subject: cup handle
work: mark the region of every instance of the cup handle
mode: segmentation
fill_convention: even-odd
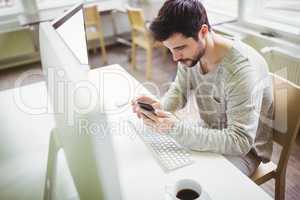
[[[173,193],[172,189],[173,189],[172,185],[166,185],[165,188],[167,198],[168,196],[171,200],[173,196],[172,191]]]

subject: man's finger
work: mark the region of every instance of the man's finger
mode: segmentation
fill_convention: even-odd
[[[143,118],[143,123],[148,126],[152,128],[155,128],[156,126],[155,122],[152,120],[148,118]]]
[[[132,99],[131,101],[131,105],[134,106],[136,102],[135,99]]]
[[[142,113],[148,117],[150,119],[157,123],[159,123],[159,119],[158,118],[154,113],[147,111],[143,109],[140,109]]]
[[[132,105],[132,110],[135,114],[137,111],[136,110],[137,106],[136,105]]]
[[[146,115],[143,113],[138,114],[140,115],[139,119],[140,118],[144,120],[145,119],[150,120],[154,123],[157,123],[154,121]]]
[[[141,118],[142,117],[142,113],[140,107],[138,106],[134,106],[133,108],[133,112],[137,114],[138,118]]]
[[[136,113],[140,112],[140,108],[136,103],[133,107]]]

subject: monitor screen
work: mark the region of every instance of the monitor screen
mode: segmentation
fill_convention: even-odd
[[[82,7],[75,6],[53,23],[45,22],[40,24],[39,29],[39,40],[42,65],[45,76],[51,108],[53,112],[56,124],[55,125],[54,139],[58,139],[60,145],[67,161],[67,169],[69,169],[76,187],[73,188],[68,184],[67,192],[72,191],[73,196],[73,189],[76,189],[80,199],[122,199],[118,171],[118,166],[115,159],[113,142],[111,138],[110,130],[106,118],[106,113],[102,112],[101,99],[96,95],[104,92],[97,89],[88,87],[97,83],[92,79],[89,80],[88,72],[82,68],[81,62],[87,62],[87,54],[84,31]],[[49,187],[45,194],[51,194],[54,188]],[[90,125],[97,126],[95,131]],[[102,76],[96,71],[95,76]]]
[[[83,64],[87,65],[88,63],[87,43],[85,31],[83,7],[81,3],[81,5],[77,5],[74,9],[71,9],[60,18],[53,22],[53,26],[64,41],[71,50],[79,60],[81,64]]]

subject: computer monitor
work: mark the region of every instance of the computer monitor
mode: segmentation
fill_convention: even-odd
[[[57,18],[53,23],[53,27],[57,30],[56,31],[65,42],[71,50],[79,60],[81,64],[88,64],[87,42],[85,30],[84,14],[83,5],[79,4],[80,5],[76,5],[73,9],[70,9],[64,13],[61,17]]]
[[[57,21],[52,24],[48,22],[40,24],[39,33],[40,53],[43,71],[45,76],[50,103],[53,108],[56,125],[54,132],[59,145],[63,151],[78,194],[81,200],[100,199],[116,200],[121,199],[120,185],[117,166],[115,158],[114,150],[106,120],[106,116],[104,112],[100,112],[98,103],[91,109],[82,111],[80,107],[76,107],[78,102],[83,105],[88,102],[87,90],[78,89],[81,83],[89,83],[87,70],[83,69],[81,62],[73,51],[69,44],[61,35],[59,30],[55,28]],[[65,19],[69,18],[76,27],[79,24],[83,25],[80,18],[69,16],[71,13],[76,15],[79,7],[82,14],[82,5],[72,7],[67,13]],[[74,30],[70,25],[67,19],[58,27],[66,33],[70,32],[68,28]],[[89,126],[95,126],[102,127],[95,130]],[[49,157],[53,152],[53,148],[50,147]],[[83,41],[75,40],[74,43]],[[78,24],[74,20],[79,20]]]

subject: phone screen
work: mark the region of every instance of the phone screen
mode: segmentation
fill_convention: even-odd
[[[152,105],[146,103],[138,102],[137,101],[138,104],[141,108],[150,112],[154,112],[155,110],[152,106]]]

